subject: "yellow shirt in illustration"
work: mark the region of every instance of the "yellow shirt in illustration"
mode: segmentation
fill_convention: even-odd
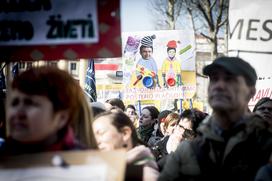
[[[171,60],[167,58],[163,62],[161,71],[163,72],[161,73],[166,75],[166,77],[170,77],[175,78],[176,75],[180,75],[181,73],[181,65],[175,57],[173,60]]]

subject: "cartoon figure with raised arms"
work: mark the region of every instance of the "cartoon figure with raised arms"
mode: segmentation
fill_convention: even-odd
[[[179,43],[179,41],[172,40],[167,43],[167,51],[168,57],[163,61],[162,68],[162,72],[163,84],[165,88],[168,88],[170,86],[176,86],[174,85],[180,86],[182,85],[181,74],[181,65],[176,57],[176,53],[177,43]]]

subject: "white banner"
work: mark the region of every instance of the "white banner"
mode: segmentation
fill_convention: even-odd
[[[230,56],[238,56],[244,59],[250,63],[255,69],[257,73],[258,77],[257,83],[256,85],[257,91],[254,97],[250,100],[249,105],[250,109],[252,109],[259,99],[263,97],[268,97],[272,98],[272,73],[271,69],[272,65],[272,13],[271,9],[272,5],[272,0],[238,0],[230,0],[229,15],[229,36],[228,47]]]
[[[127,32],[122,34],[123,56],[123,84],[125,85],[124,94],[124,100],[153,100],[176,99],[190,99],[195,95],[196,89],[195,57],[195,52],[194,35],[192,31],[180,30],[166,30],[162,31],[153,31]],[[144,57],[140,52],[140,47],[145,43],[153,47],[150,58]]]
[[[57,44],[93,43],[98,41],[98,31],[97,8],[97,4],[96,0],[54,0],[32,1],[11,1],[5,0],[0,2],[0,45],[34,45]]]

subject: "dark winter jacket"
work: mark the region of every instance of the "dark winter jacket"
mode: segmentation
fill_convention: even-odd
[[[168,153],[166,149],[166,146],[169,139],[169,135],[164,137],[154,145],[151,149],[156,159],[156,161],[158,161],[165,156],[169,154]]]
[[[169,155],[165,166],[159,178],[160,181],[175,180],[191,181],[204,180],[214,181],[216,180],[225,181],[230,180],[235,181],[242,180],[253,181],[257,171],[260,167],[268,162],[272,149],[272,134],[271,127],[258,116],[255,115],[250,117],[244,118],[242,122],[226,133],[219,134],[214,125],[213,117],[207,118],[199,128],[200,135],[193,141],[184,141],[178,146],[177,150],[173,154]]]

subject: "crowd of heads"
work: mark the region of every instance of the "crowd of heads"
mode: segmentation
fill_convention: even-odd
[[[240,131],[249,131],[243,128],[248,125],[245,120],[249,119],[249,112],[248,103],[256,91],[255,87],[257,75],[254,69],[242,59],[235,57],[220,57],[203,69],[203,74],[209,76],[208,101],[214,112],[210,115],[195,108],[185,109],[181,113],[170,110],[159,110],[155,105],[145,105],[139,110],[136,105],[126,104],[119,98],[108,99],[104,102],[88,102],[82,89],[68,72],[52,67],[39,67],[28,69],[14,78],[7,92],[5,110],[1,119],[0,129],[3,129],[0,136],[6,140],[4,146],[0,145],[0,152],[9,155],[27,153],[81,149],[97,149],[105,151],[110,151],[118,149],[124,149],[128,152],[127,163],[134,163],[152,156],[153,160],[145,161],[145,166],[152,165],[152,169],[157,169],[155,160],[168,165],[177,162],[170,159],[176,155],[185,154],[188,147],[182,145],[200,143],[196,146],[199,152],[202,153],[202,147],[208,138],[215,141],[221,140],[222,145],[226,143]],[[259,100],[253,109],[253,120],[261,120],[255,125],[260,125],[264,122],[265,126],[257,129],[271,128],[272,122],[272,99],[267,97]],[[150,43],[154,37],[149,37],[142,41],[141,53],[145,55],[145,48],[153,49]],[[170,171],[166,169],[162,174],[160,179],[168,178]],[[260,137],[262,144],[266,142],[267,137]],[[250,176],[241,175],[246,179]],[[247,121],[254,126],[253,121]],[[5,109],[3,103],[1,111]],[[177,167],[183,167],[179,163]],[[167,159],[166,164],[163,158]],[[210,137],[212,135],[217,138]]]

